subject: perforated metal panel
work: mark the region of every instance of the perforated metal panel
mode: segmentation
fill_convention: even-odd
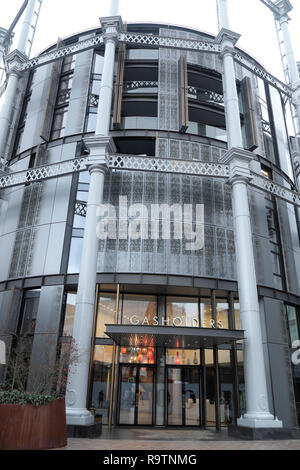
[[[149,238],[142,240],[123,239],[99,241],[98,272],[131,272],[179,274],[236,279],[234,239],[232,221],[232,210],[230,192],[224,182],[184,175],[174,175],[150,174],[139,172],[132,173],[125,171],[112,173],[106,178],[105,189],[105,202],[117,206],[119,195],[127,197],[128,205],[143,203],[151,214],[151,204],[178,204],[182,206],[186,204],[204,204],[205,220],[204,249],[196,251],[186,251],[186,239],[178,240],[174,238],[174,231],[171,230],[171,240],[165,240],[161,237],[157,240],[153,238],[149,229]]]
[[[158,101],[158,115],[159,129],[179,131],[179,75],[178,62],[181,55],[185,56],[189,64],[199,65],[203,67],[221,72],[221,63],[216,54],[212,54],[194,51],[185,51],[159,48],[159,78]],[[175,30],[160,28],[160,36],[178,39],[197,40],[205,39],[202,35]]]

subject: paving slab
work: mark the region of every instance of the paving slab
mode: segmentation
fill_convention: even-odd
[[[247,441],[235,439],[229,437],[226,429],[219,432],[212,430],[186,429],[144,428],[115,428],[110,432],[104,428],[100,439],[80,439],[72,438],[68,439],[68,445],[62,450],[96,450],[100,451],[115,450],[141,450],[145,451],[160,450],[195,450],[199,451],[204,450],[300,450],[300,440],[264,441]]]

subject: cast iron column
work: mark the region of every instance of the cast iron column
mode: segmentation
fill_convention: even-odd
[[[119,0],[111,0],[110,12],[110,16],[115,16],[119,14],[119,2],[120,4]]]
[[[275,18],[279,23],[281,27],[282,31],[283,39],[285,49],[287,64],[287,68],[290,80],[290,84],[294,90],[294,94],[292,100],[294,106],[296,110],[298,123],[298,131],[300,134],[300,79],[291,39],[289,29],[288,23],[290,19],[287,13],[284,12],[282,15],[278,16],[274,13]],[[300,171],[299,167],[300,161],[300,142],[298,141],[298,147],[293,156],[294,164],[296,172],[297,184],[298,190],[300,190]]]
[[[19,65],[27,60],[26,56],[20,52],[16,50],[9,54],[6,58],[9,68],[7,83],[6,88],[4,94],[2,98],[2,103],[0,113],[0,160],[4,159],[3,163],[5,163],[6,155],[6,149],[9,137],[9,133],[11,124],[15,110],[15,102],[20,74],[18,70]]]
[[[253,158],[253,154],[243,149],[243,143],[241,130],[239,106],[234,65],[234,46],[240,36],[223,27],[216,39],[221,45],[223,66],[223,82],[228,138],[228,151],[223,158],[223,162],[230,166],[230,182],[232,186],[232,197],[235,237],[237,272],[240,305],[242,326],[245,331],[244,350],[244,361],[247,413],[238,422],[239,426],[255,428],[261,428],[282,427],[282,423],[275,419],[269,410],[267,386],[263,347],[258,298],[254,256],[252,241],[252,235],[247,187],[250,176],[249,164]],[[220,26],[224,24],[221,17]],[[226,1],[223,5],[225,9]]]
[[[87,408],[87,402],[89,371],[89,367],[91,355],[95,299],[97,265],[99,241],[96,234],[97,219],[96,210],[103,200],[103,194],[105,173],[108,169],[108,162],[109,154],[115,151],[113,142],[109,135],[111,116],[115,55],[115,50],[119,32],[122,27],[121,17],[109,17],[101,19],[102,30],[105,36],[105,54],[95,136],[87,138],[84,141],[90,152],[87,165],[90,173],[90,182],[85,229],[83,243],[83,248],[79,278],[73,332],[73,339],[80,356],[79,364],[70,365],[66,400],[67,408],[67,423],[71,425],[91,425],[94,421],[94,417]]]
[[[10,71],[3,101],[0,112],[0,159],[5,157],[5,153],[9,131],[13,116],[15,100],[16,99],[19,76],[16,69]],[[21,28],[19,39],[18,38],[17,50],[11,53],[7,58],[8,62],[10,57],[18,55],[20,60],[21,61],[27,58],[26,53],[26,47],[31,31],[32,26],[34,19],[34,15],[36,0],[29,0],[28,4],[25,11],[25,18]]]

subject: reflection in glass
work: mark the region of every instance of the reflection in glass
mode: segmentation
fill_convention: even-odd
[[[238,301],[234,301],[234,313],[235,325],[235,329],[240,330],[242,329],[241,319],[240,310],[240,305]]]
[[[157,300],[155,296],[126,295],[127,294],[123,296],[122,313],[122,324],[143,325],[153,325],[157,322],[155,322],[157,310]]]
[[[153,384],[154,372],[153,368],[140,367],[139,372],[139,376],[138,397],[137,395],[138,403],[137,402],[138,410],[138,425],[152,425],[152,417],[153,395]]]
[[[219,350],[218,353],[219,370],[220,390],[220,421],[221,425],[226,425],[232,422],[234,417],[234,389],[233,370],[231,366],[230,350]]]
[[[131,366],[127,367],[121,367],[121,384],[120,399],[120,403],[119,424],[125,424],[129,425],[131,424],[135,424],[136,390],[137,367]]]
[[[109,406],[110,406],[109,399],[109,387],[111,376],[112,360],[113,346],[96,345],[94,351],[92,378],[92,389],[90,407],[95,410],[95,416],[102,415],[102,424],[108,424]]]
[[[119,424],[124,424],[129,425],[133,424],[144,425],[151,425],[153,420],[153,401],[154,379],[154,369],[150,367],[128,366],[121,366],[121,373],[120,407],[119,414]]]
[[[81,238],[77,238],[73,237],[71,243],[69,258],[68,273],[79,273],[80,267],[83,239]]]
[[[169,365],[200,365],[200,350],[171,349],[167,349],[166,352],[166,364]]]
[[[68,292],[66,298],[65,313],[63,331],[63,336],[66,337],[72,337],[75,312],[76,300],[76,296],[77,294],[73,292]]]
[[[175,425],[182,426],[183,414],[182,389],[181,368],[168,368],[168,391],[167,395],[168,417],[168,425]]]
[[[105,334],[106,327],[104,326],[107,324],[113,324],[115,323],[116,293],[101,293],[98,300],[98,309],[97,318],[96,333],[96,337],[107,337]]]
[[[211,299],[209,298],[201,298],[200,305],[201,325],[202,328],[210,328],[212,324],[212,312]]]
[[[22,321],[22,325],[20,333],[23,335],[26,334],[34,334],[35,330],[39,304],[40,294],[40,290],[36,289],[37,290],[31,290],[25,291],[23,305],[23,309],[22,314],[23,316]]]
[[[199,326],[198,298],[167,297],[166,317],[166,325],[171,326],[196,327],[200,327]]]
[[[228,299],[217,299],[216,302],[216,319],[217,327],[220,328],[228,329],[229,327],[229,304],[227,300]]]
[[[187,134],[188,133],[209,137],[212,138],[226,142],[228,137],[225,129],[215,127],[208,125],[190,121],[189,126],[187,130]]]
[[[184,397],[185,425],[188,426],[200,426],[200,369],[196,367],[192,368],[187,368],[183,370],[184,376]]]
[[[205,350],[206,377],[206,422],[207,426],[216,426],[216,395],[215,376],[215,372],[213,354],[213,350]]]
[[[245,388],[244,367],[244,355],[243,350],[238,350],[237,353],[238,378],[239,386],[239,399],[240,411],[241,415],[245,414],[246,412],[246,399]]]
[[[297,315],[296,308],[290,305],[286,305],[287,310],[288,320],[291,345],[295,341],[299,340],[299,332],[298,328]]]
[[[120,362],[123,363],[144,364],[148,364],[152,365],[155,364],[155,349],[150,347],[151,348],[137,348],[125,347],[121,347],[120,356]]]

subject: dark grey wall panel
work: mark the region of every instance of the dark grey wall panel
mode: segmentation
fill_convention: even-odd
[[[272,391],[272,395],[274,407],[274,411],[277,417],[284,422],[284,426],[288,427],[297,426],[295,400],[291,364],[291,358],[288,343],[288,335],[284,304],[276,299],[264,298],[264,315],[265,323],[264,338],[269,366],[269,378]]]

